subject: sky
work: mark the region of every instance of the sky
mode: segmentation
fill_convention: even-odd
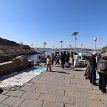
[[[47,42],[46,47],[49,48],[57,48],[61,47],[61,43],[58,41],[63,41],[62,46],[63,47],[68,48],[70,44],[73,47],[75,47],[75,40],[73,36],[72,35],[73,32],[79,32],[77,36],[76,45],[76,47],[81,47],[81,43],[82,44],[82,48],[90,48],[94,49],[95,45],[95,43],[92,38],[96,37],[97,38],[96,45],[97,49],[101,48],[107,45],[107,0],[0,0],[0,37],[10,40],[29,45],[35,47],[44,47],[44,42]]]

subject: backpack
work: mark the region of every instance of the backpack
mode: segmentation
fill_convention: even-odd
[[[107,71],[107,61],[101,58],[100,60],[99,58],[98,66],[98,70],[103,71]]]

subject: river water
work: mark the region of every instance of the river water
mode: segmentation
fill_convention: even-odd
[[[38,56],[42,54],[33,54],[35,55],[31,55],[27,56],[27,59],[30,60],[34,60],[35,63],[38,59]],[[53,50],[45,50],[47,51],[43,54],[42,55],[44,56],[51,55],[52,51]]]

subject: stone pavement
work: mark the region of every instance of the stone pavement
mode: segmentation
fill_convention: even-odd
[[[21,87],[11,88],[12,87],[5,88],[2,94],[0,94],[0,107],[107,107],[107,94],[102,94],[98,88],[98,86],[94,86],[89,83],[89,80],[86,80],[83,75],[84,75],[84,71],[80,70],[75,71],[69,69],[63,70],[59,67],[53,67],[53,72],[44,72],[39,75],[28,82]]]

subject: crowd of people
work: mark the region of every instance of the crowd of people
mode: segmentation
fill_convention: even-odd
[[[78,64],[80,57],[77,52],[72,52],[64,51],[60,51],[62,52],[58,52],[52,53],[52,54],[47,56],[46,62],[47,66],[47,72],[50,68],[50,72],[52,69],[49,67],[51,67],[50,64],[53,65],[60,65],[63,70],[65,67],[70,68],[78,66]]]
[[[72,53],[64,51],[60,53],[59,52],[53,53],[52,53],[50,57],[48,54],[46,61],[47,67],[47,71],[51,71],[52,69],[51,70],[51,65],[61,65],[62,69],[64,69],[66,67],[72,68],[71,67],[76,59],[74,59],[74,57],[75,53],[71,52]]]
[[[91,84],[96,85],[94,86],[99,86],[99,90],[100,89],[102,93],[106,93],[107,79],[107,58],[105,55],[104,57],[99,54],[95,52],[94,51],[90,58],[89,62],[87,66],[86,71],[84,75],[85,75],[86,79],[89,79]],[[96,83],[96,74],[100,75],[99,76],[99,83]]]

